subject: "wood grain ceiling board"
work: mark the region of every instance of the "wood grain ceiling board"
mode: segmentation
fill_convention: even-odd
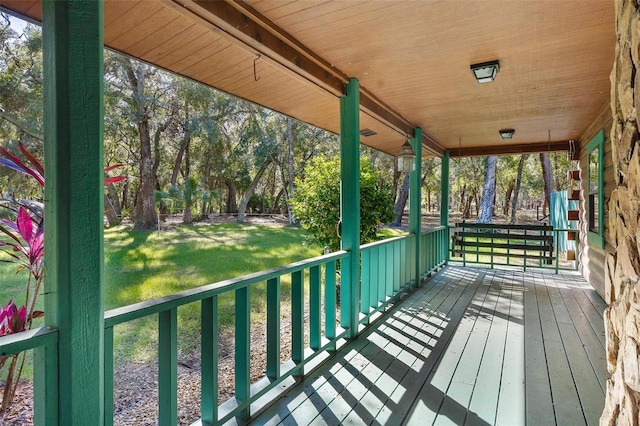
[[[274,2],[249,0],[249,4],[304,45],[348,75],[359,78],[361,84],[410,121],[423,129],[446,147],[453,148],[462,140],[465,146],[483,146],[502,143],[497,131],[508,126],[517,129],[513,143],[531,143],[548,141],[550,131],[552,140],[566,140],[579,137],[609,97],[609,75],[613,58],[614,39],[613,2],[595,0],[587,1],[535,2],[472,1],[368,2],[353,0],[340,0],[332,2],[290,2],[280,7],[271,7]],[[493,83],[478,85],[468,69],[470,64],[493,59],[500,59],[502,69]]]
[[[411,2],[344,0],[326,1],[226,0],[240,9],[251,6],[285,33],[344,75],[358,78],[364,91],[372,94],[394,111],[447,148],[497,146],[504,143],[497,134],[500,128],[516,128],[513,144],[529,144],[549,141],[562,141],[579,138],[609,98],[609,80],[615,39],[613,1],[589,0],[503,2],[498,0],[415,1]],[[253,73],[254,47],[243,44],[169,0],[105,0],[105,44],[114,49],[334,132],[339,131],[337,98],[278,63],[263,57],[256,62],[261,79],[255,83]],[[394,154],[404,141],[403,133],[388,128],[377,119],[366,114],[362,122],[379,134],[361,141]],[[502,69],[493,83],[478,85],[469,71],[469,64],[498,58]],[[37,20],[41,17],[40,2],[31,0],[0,0],[1,5]]]

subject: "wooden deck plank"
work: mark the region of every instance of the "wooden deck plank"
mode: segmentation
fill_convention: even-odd
[[[308,388],[315,388],[321,394],[325,404],[325,408],[335,399],[340,396],[340,392],[354,379],[352,372],[344,367],[358,359],[362,360],[361,355],[375,358],[383,348],[389,353],[393,355],[397,354],[402,349],[392,343],[383,335],[389,327],[383,322],[378,328],[373,330],[350,344],[348,350],[352,357],[339,361],[339,367],[334,369],[331,377],[337,380],[330,384],[325,376],[325,380],[312,383]],[[436,300],[439,295],[445,297],[452,292],[453,288],[446,280],[439,280],[419,298],[414,298],[413,304],[431,300]],[[299,404],[294,407],[288,406],[289,412],[268,412],[260,417],[265,418],[271,416],[281,418],[288,421],[293,421],[302,415],[295,412],[305,410],[307,406]],[[319,422],[325,417],[335,422],[339,421],[333,410],[338,410],[337,403],[329,410],[324,411],[313,422]],[[402,313],[394,312],[388,321],[393,324],[395,317]],[[292,419],[287,420],[287,413]]]
[[[426,315],[430,315],[427,325],[434,337],[427,342],[421,354],[406,375],[392,392],[384,407],[377,415],[377,421],[390,425],[400,425],[415,404],[416,395],[427,379],[442,349],[440,342],[449,338],[453,332],[452,327],[446,327],[457,315],[455,309],[466,290],[470,289],[458,284],[464,275],[460,274],[454,278],[458,281],[450,296],[439,306],[430,306],[418,316],[424,319]]]
[[[452,368],[452,364],[459,355],[468,336],[461,335],[460,338],[455,338],[457,329],[461,326],[466,329],[464,314],[470,302],[474,297],[485,275],[485,270],[475,268],[476,274],[472,283],[467,284],[467,289],[457,301],[449,315],[451,319],[445,331],[438,340],[420,373],[428,373],[424,384],[417,395],[416,402],[408,414],[403,424],[430,424],[435,418],[446,395],[446,390],[455,367]],[[442,362],[443,358],[447,358],[447,362]],[[449,372],[448,377],[445,372]]]
[[[504,350],[494,350],[498,348],[504,348],[506,339],[508,320],[509,295],[502,291],[500,284],[502,280],[496,277],[493,281],[490,295],[495,298],[489,333],[484,349],[480,366],[469,408],[470,412],[464,425],[478,425],[483,421],[490,424],[494,424],[497,409],[501,376],[495,372],[499,372],[503,363]]]
[[[606,359],[605,348],[602,344],[594,328],[590,323],[581,307],[574,296],[574,292],[568,289],[561,289],[560,292],[571,315],[579,340],[599,382],[602,391],[606,391],[606,381],[609,376],[606,365]]]
[[[389,415],[403,409],[407,412],[411,405],[412,401],[407,401],[405,396],[411,394],[402,392],[402,396],[397,400],[393,401],[393,395],[398,390],[403,389],[403,384],[408,378],[413,377],[416,372],[423,364],[424,350],[429,347],[429,343],[438,338],[442,333],[444,318],[437,314],[441,312],[448,312],[462,293],[461,289],[450,285],[450,291],[445,295],[443,291],[438,297],[426,303],[411,303],[410,312],[419,309],[419,315],[402,313],[395,317],[395,321],[405,323],[405,332],[414,334],[413,342],[422,342],[418,352],[410,345],[401,351],[398,357],[398,362],[393,362],[376,383],[372,391],[384,389],[390,391],[385,395],[379,395],[383,406],[375,414],[376,422],[390,423]],[[419,379],[414,381],[416,385],[420,383]]]
[[[513,277],[512,284],[506,292],[510,297],[509,317],[507,328],[507,333],[498,404],[498,409],[496,415],[496,424],[515,425],[525,423],[525,395],[524,382],[525,378],[524,351],[524,318],[522,272],[516,271]]]
[[[266,410],[252,424],[330,425],[345,424],[425,425],[432,424],[478,425],[555,424],[596,424],[603,401],[602,374],[605,353],[590,319],[601,316],[597,309],[598,303],[585,294],[584,283],[576,274],[553,274],[549,271],[492,270],[484,268],[462,268],[449,266],[434,276],[427,285],[408,296],[357,339],[349,343],[322,368],[287,393],[277,405]]]
[[[606,348],[606,337],[604,326],[603,312],[606,307],[605,303],[593,289],[582,288],[581,291],[571,291],[572,294],[580,306],[594,331],[602,346]],[[599,298],[599,302],[595,300]]]
[[[571,318],[571,323],[558,321],[558,326],[575,386],[579,397],[584,417],[589,425],[595,425],[599,423],[599,415],[604,407],[604,390],[601,385],[576,329],[574,319],[565,303],[566,299],[562,296],[560,288],[548,285],[547,289],[550,297],[556,318]]]
[[[581,408],[579,399],[570,369],[558,326],[557,319],[552,304],[545,277],[545,283],[536,283],[535,287],[543,333],[543,339],[547,360],[556,424],[579,425],[586,424]]]
[[[527,284],[527,290],[524,295],[525,323],[525,333],[527,337],[525,341],[525,400],[526,420],[527,424],[542,424],[551,425],[555,424],[555,418],[552,399],[550,381],[547,368],[547,360],[544,346],[542,329],[535,286],[535,281],[545,282],[542,276],[535,276]]]
[[[468,338],[461,356],[453,374],[446,393],[450,398],[445,398],[434,422],[438,424],[449,422],[459,425],[464,424],[467,414],[468,407],[470,403],[491,325],[492,312],[496,302],[488,296],[492,288],[492,277],[485,276],[480,288],[476,295],[467,309],[467,315],[474,316],[473,322],[470,326]],[[464,331],[462,322],[455,334],[459,335]]]

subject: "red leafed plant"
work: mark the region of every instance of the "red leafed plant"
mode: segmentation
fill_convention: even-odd
[[[35,311],[37,297],[40,292],[44,276],[44,209],[41,203],[30,201],[3,200],[7,208],[15,219],[0,219],[0,232],[6,235],[0,242],[0,249],[9,256],[0,261],[17,264],[17,273],[27,270],[27,275],[25,304],[19,308],[10,300],[4,308],[0,305],[0,336],[16,333],[31,329],[33,320],[44,315],[42,311]],[[44,166],[20,143],[20,149],[26,159],[26,163],[0,146],[0,153],[5,156],[0,158],[0,164],[34,178],[44,190]],[[24,366],[26,352],[7,356],[0,356],[0,369],[10,360],[0,411],[5,411],[12,401]],[[106,177],[105,185],[125,180],[126,176]],[[124,166],[119,164],[105,168],[105,172]]]

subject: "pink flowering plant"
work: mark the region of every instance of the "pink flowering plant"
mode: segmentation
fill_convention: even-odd
[[[6,255],[1,261],[17,264],[17,274],[26,270],[27,276],[25,294],[25,304],[19,307],[11,299],[3,308],[0,304],[0,336],[16,333],[31,329],[34,318],[42,316],[43,312],[35,310],[37,298],[43,281],[44,271],[44,230],[43,209],[41,203],[26,201],[4,200],[5,207],[9,212],[10,218],[1,218],[0,223],[0,232],[5,235],[0,241],[0,248]],[[43,189],[44,187],[44,170],[42,165],[21,143],[19,147],[26,159],[26,163],[0,146],[0,152],[4,157],[0,158],[0,164],[34,178]],[[21,375],[27,352],[0,357],[0,369],[9,361],[9,368],[6,379],[0,411],[5,411],[12,401]]]
[[[26,271],[28,275],[25,292],[25,304],[19,307],[11,300],[3,308],[0,304],[0,336],[17,333],[31,329],[35,318],[44,316],[44,312],[36,310],[36,302],[42,286],[44,275],[44,211],[42,203],[31,201],[3,200],[10,218],[0,218],[0,233],[4,233],[4,238],[0,239],[0,250],[7,254],[0,261],[17,264],[17,274]],[[35,179],[44,191],[44,166],[20,143],[20,150],[26,159],[25,162],[0,146],[0,153],[5,157],[0,157],[0,164]],[[19,354],[0,357],[0,369],[10,360],[0,411],[5,411],[12,401],[24,366],[26,351]],[[105,186],[126,179],[126,176],[106,177]],[[123,165],[119,164],[105,168],[105,173]]]

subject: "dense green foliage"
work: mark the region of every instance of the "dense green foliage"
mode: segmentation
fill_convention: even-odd
[[[333,251],[340,248],[340,239],[337,232],[337,228],[340,217],[340,163],[338,158],[329,159],[325,157],[316,157],[305,169],[305,177],[296,181],[296,191],[291,199],[294,215],[308,232],[311,241],[323,246],[329,246]],[[393,202],[393,194],[391,186],[380,179],[380,175],[372,166],[371,161],[363,157],[360,162],[361,208],[360,212],[361,228],[361,244],[376,241],[378,225],[390,222],[393,218],[392,206]]]

